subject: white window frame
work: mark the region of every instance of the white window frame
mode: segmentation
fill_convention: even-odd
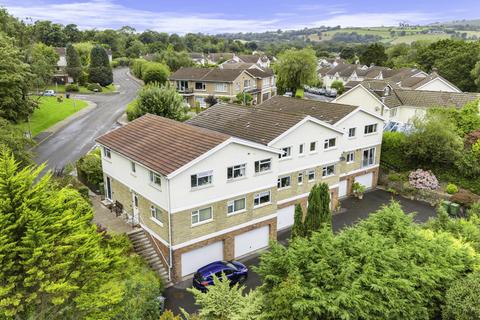
[[[103,155],[105,159],[107,159],[111,160],[111,149],[107,147],[103,147]]]
[[[244,79],[244,84],[243,82],[244,88],[245,89],[249,89],[251,85],[251,83],[250,79]]]
[[[265,191],[254,194],[254,204],[254,208],[256,208],[264,206],[271,204],[271,191],[269,190],[267,191]],[[260,203],[260,199],[266,196],[268,195],[268,202]],[[258,198],[258,204],[255,204],[255,203],[257,200]]]
[[[286,147],[281,148],[282,152],[283,153],[279,154],[279,159],[288,159],[292,157],[292,153],[291,152],[292,147],[290,146]]]
[[[353,128],[349,128],[348,131],[348,138],[352,139],[356,137],[356,129],[358,128],[354,127],[351,127]],[[353,130],[353,135],[351,135],[351,131]]]
[[[191,227],[196,226],[207,223],[213,221],[213,207],[212,206],[208,207],[200,208],[191,212]],[[204,210],[208,210],[206,209],[210,209],[210,218],[204,220],[200,220],[200,211]],[[192,218],[197,217],[197,222],[194,222]]]
[[[132,175],[136,175],[136,163],[132,161],[131,162],[131,173]]]
[[[303,172],[299,172],[297,176],[297,183],[298,185],[302,185],[303,184],[303,180],[304,176]]]
[[[305,154],[305,143],[303,143],[299,145],[299,150],[298,148],[299,152],[299,155],[302,156]]]
[[[308,171],[307,169],[307,174],[308,182],[314,182],[316,178],[316,174],[315,169],[309,169]],[[311,180],[310,175],[313,174],[313,178]]]
[[[194,89],[197,91],[206,91],[206,83],[204,82],[199,81],[195,81],[194,85]],[[202,89],[197,89],[197,83],[203,84],[202,85]]]
[[[330,165],[328,165],[323,167],[322,170],[322,178],[325,178],[330,177],[335,175],[335,169],[336,169],[334,164]],[[334,168],[333,169],[330,174],[329,171],[330,168]]]
[[[209,171],[200,172],[195,174],[190,175],[190,181],[191,189],[197,189],[207,187],[213,185],[213,170],[209,170]],[[199,180],[200,178],[204,178],[207,177],[207,183],[205,183],[201,185],[199,184]],[[195,185],[192,184],[194,175],[195,177]]]
[[[324,150],[328,150],[336,148],[336,138],[328,138],[330,139],[325,139],[324,142]],[[331,145],[331,141],[333,141],[333,145]]]
[[[254,164],[254,169],[256,174],[260,174],[268,172],[272,170],[272,159],[270,158],[266,159],[264,159],[255,161]],[[268,162],[268,169],[265,170],[264,168],[262,171],[262,165],[267,164]]]
[[[227,168],[227,181],[229,181],[241,179],[246,177],[246,163],[244,163],[242,164],[236,165],[228,167]],[[240,172],[241,174],[237,176],[235,176],[235,172]],[[229,171],[231,170],[232,177],[229,177]]]
[[[317,141],[313,141],[309,143],[309,152],[312,153],[316,153],[317,151],[317,145],[318,145]],[[313,149],[312,151],[312,147],[313,145]]]
[[[373,123],[375,124],[370,124],[365,126],[364,129],[364,135],[372,135],[377,133],[378,127],[377,123]],[[373,129],[373,131],[369,132],[366,131],[370,131],[369,128],[372,127]]]
[[[220,83],[215,83],[215,92],[228,92],[228,83],[223,83],[224,82]],[[223,87],[220,87],[221,86]]]
[[[395,117],[397,114],[397,109],[399,108],[391,108],[389,112],[389,116],[391,117]]]
[[[355,152],[353,151],[349,152],[348,152],[346,156],[346,163],[349,164],[354,162],[355,160]]]
[[[244,196],[245,197],[238,198],[231,200],[227,201],[227,215],[233,215],[241,213],[246,211],[246,197]],[[235,203],[239,200],[243,200],[244,206],[244,208],[243,209],[235,210]],[[232,208],[232,212],[229,212],[230,207]]]
[[[291,187],[291,176],[282,176],[277,179],[277,190],[279,190],[286,189]],[[283,186],[283,182],[285,178],[285,181],[289,181],[287,182],[289,183]]]
[[[373,148],[367,148],[362,150],[362,167],[367,167],[371,166],[375,164],[376,151],[376,147],[371,147]],[[368,158],[365,158],[365,152],[366,150],[369,154]],[[372,154],[371,158],[370,155],[370,154]]]
[[[155,186],[153,187],[161,188],[162,183],[161,180],[161,175],[155,172],[151,171],[149,171],[149,177],[150,185]]]
[[[163,224],[160,217],[161,213],[161,209],[156,206],[152,205],[150,207],[151,219],[155,222],[161,226],[163,226]]]

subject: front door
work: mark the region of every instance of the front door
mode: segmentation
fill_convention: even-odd
[[[134,193],[132,193],[132,224],[134,225],[138,225],[139,223],[139,207],[138,196]]]

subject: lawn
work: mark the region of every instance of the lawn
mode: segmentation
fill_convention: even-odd
[[[73,99],[63,99],[63,102],[57,102],[57,97],[41,97],[39,101],[39,106],[30,117],[30,127],[33,137],[44,131],[55,124],[87,106],[87,102],[82,100],[75,99],[75,108]],[[28,131],[28,123],[18,124],[26,131]]]
[[[59,85],[61,84],[57,85],[52,85],[47,87],[47,90],[54,90],[58,93],[65,93],[65,85]],[[110,84],[110,85],[106,87],[102,87],[102,93],[108,93],[115,92],[116,88],[113,84]],[[90,94],[95,92],[89,90],[84,86],[79,86],[79,90],[81,90],[77,93],[84,94]],[[76,92],[72,92],[73,95]]]

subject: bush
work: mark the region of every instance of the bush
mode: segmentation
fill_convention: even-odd
[[[480,272],[474,272],[458,280],[454,281],[446,293],[445,302],[446,302],[442,313],[442,318],[446,320],[450,319],[461,320],[480,319]]]
[[[439,183],[437,179],[434,174],[430,171],[426,171],[421,169],[416,169],[418,170],[412,171],[409,175],[409,184],[417,189],[421,189],[432,190],[438,189],[439,185]]]
[[[68,92],[79,92],[79,86],[76,84],[69,84],[65,86],[65,91]]]
[[[135,59],[131,65],[131,71],[136,78],[142,79],[145,66],[150,62],[144,59]]]
[[[459,190],[457,186],[455,184],[449,183],[446,188],[446,192],[449,194],[454,194],[458,192]]]
[[[204,101],[205,101],[205,102],[209,107],[214,105],[217,104],[218,101],[216,97],[212,95],[210,95],[206,97]]]
[[[80,158],[77,162],[77,170],[79,179],[84,182],[92,188],[97,192],[101,192],[104,191],[100,187],[103,182],[103,173],[101,159],[101,153],[100,148],[96,148],[95,150],[87,154]]]
[[[161,86],[155,83],[153,84],[147,85],[142,88],[139,93],[135,109],[139,111],[134,114],[137,118],[148,113],[184,122],[187,116],[187,108],[181,95],[177,93],[176,89],[168,84]]]
[[[462,189],[457,192],[457,193],[453,194],[450,200],[453,202],[461,204],[461,205],[466,207],[470,207],[475,203],[480,201],[480,196],[473,193],[467,190]]]
[[[139,112],[137,104],[137,99],[136,99],[132,101],[127,105],[127,107],[126,112],[128,121],[132,121],[137,118],[139,117]]]
[[[170,72],[169,67],[161,63],[150,62],[144,66],[144,69],[142,69],[142,80],[147,84],[155,82],[160,84],[164,84],[167,82]]]
[[[342,81],[336,80],[332,82],[331,87],[332,88],[337,90],[337,94],[340,95],[345,91],[344,85]]]
[[[404,156],[403,156],[407,141],[407,138],[405,134],[401,132],[384,132],[383,137],[381,155],[381,162],[385,163],[395,168],[400,171],[404,171],[410,169],[410,168]]]
[[[112,63],[112,67],[118,67],[120,66],[125,67],[130,65],[130,59],[126,57],[121,57],[113,59]]]
[[[408,180],[408,173],[398,173],[395,172],[388,174],[388,180],[392,182],[407,182]]]
[[[102,92],[103,89],[102,88],[99,84],[91,83],[87,85],[87,89],[90,91],[98,92]]]
[[[245,105],[250,105],[253,100],[253,96],[249,93],[245,92],[239,92],[236,96],[235,103]]]

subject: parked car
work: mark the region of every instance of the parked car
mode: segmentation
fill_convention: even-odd
[[[327,89],[325,95],[329,97],[336,97],[337,95],[337,90],[335,89]]]
[[[293,95],[293,93],[291,92],[284,92],[286,93],[282,96],[288,97],[292,97]]]
[[[43,92],[43,96],[56,96],[56,94],[54,90],[46,90]]]
[[[320,96],[321,95],[325,95],[326,93],[326,89],[324,88],[320,88],[319,91]]]
[[[233,285],[237,283],[242,284],[245,282],[248,276],[248,268],[240,262],[236,261],[216,261],[205,266],[197,270],[198,271],[194,274],[193,283],[193,287],[204,292],[208,290],[208,286],[214,285],[213,278],[215,276],[222,280],[222,273],[226,276],[231,285]]]

